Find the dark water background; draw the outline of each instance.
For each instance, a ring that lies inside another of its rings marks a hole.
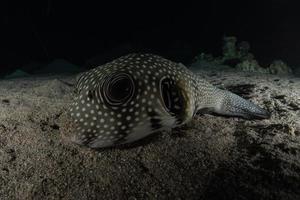
[[[80,66],[88,66],[87,61],[96,56],[99,65],[122,55],[132,52],[148,52],[155,53],[173,60],[185,63],[190,63],[194,57],[202,52],[210,53],[217,56],[222,54],[222,39],[224,35],[236,36],[239,41],[248,41],[251,46],[251,51],[262,66],[268,65],[275,59],[281,59],[294,69],[300,66],[300,13],[297,1],[266,0],[262,1],[200,1],[196,4],[182,3],[160,3],[142,1],[138,4],[125,1],[106,4],[101,1],[94,2],[78,1],[69,2],[56,0],[38,1],[7,1],[0,2],[0,22],[1,28],[0,39],[1,45],[0,74],[6,74],[20,68],[28,72],[38,69],[44,64],[59,58]]]

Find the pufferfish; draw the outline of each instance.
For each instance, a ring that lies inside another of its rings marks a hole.
[[[269,118],[270,114],[265,110],[249,101],[242,98],[237,95],[225,90],[219,89],[196,75],[183,65],[171,61],[156,55],[150,54],[129,54],[102,65],[83,73],[77,80],[76,87],[76,95],[73,102],[70,107],[69,112],[72,119],[76,125],[76,132],[72,137],[73,142],[93,148],[99,148],[134,142],[151,134],[162,130],[166,130],[183,125],[192,119],[195,114],[203,111],[228,116],[236,116],[251,119],[262,119]]]

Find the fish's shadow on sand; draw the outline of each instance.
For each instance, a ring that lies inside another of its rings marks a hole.
[[[141,139],[131,143],[125,144],[120,144],[116,146],[113,146],[101,148],[96,148],[93,150],[100,152],[114,150],[116,149],[121,150],[127,150],[145,146],[155,143],[155,141],[159,141],[161,138],[161,134],[166,134],[163,132],[158,132],[149,135]]]

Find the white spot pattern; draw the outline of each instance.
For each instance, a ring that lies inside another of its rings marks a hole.
[[[192,110],[193,113],[196,108],[195,102],[199,99],[196,89],[199,85],[207,83],[200,81],[187,69],[173,62],[156,55],[148,54],[131,54],[119,58],[111,62],[93,69],[82,74],[79,78],[76,85],[77,93],[78,94],[70,108],[70,113],[80,130],[77,136],[77,142],[95,148],[110,146],[133,141],[159,130],[165,126],[177,126],[176,121],[176,116],[171,115],[166,108],[161,94],[160,81],[166,78],[169,78],[188,94],[187,104],[189,108],[182,108],[182,112],[181,117],[183,122],[190,119],[192,115],[185,110]],[[120,72],[129,74],[133,79],[135,86],[134,94],[128,103],[114,106],[108,105],[103,98],[102,88],[103,82],[109,78],[112,74],[120,73]],[[178,97],[175,99],[175,101],[179,101]],[[156,129],[155,125],[160,127]]]

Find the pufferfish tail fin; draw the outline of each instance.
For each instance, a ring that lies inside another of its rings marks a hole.
[[[242,117],[246,119],[267,119],[271,117],[270,113],[264,109],[245,99],[229,91],[219,89],[215,89],[218,97],[214,107],[213,107],[211,111],[219,115],[232,116]]]

